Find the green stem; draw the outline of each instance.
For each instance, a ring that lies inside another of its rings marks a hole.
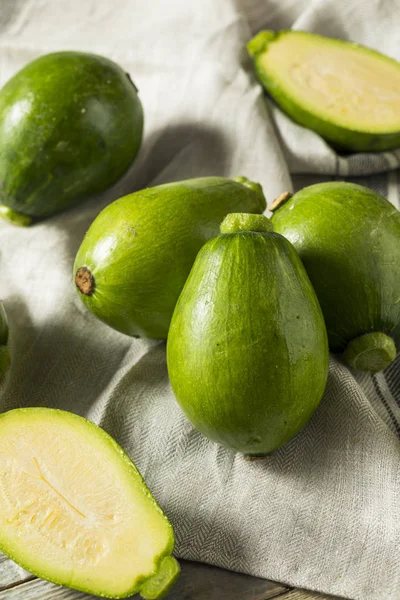
[[[267,206],[266,200],[263,191],[262,186],[258,183],[254,182],[243,176],[239,176],[232,179],[234,181],[243,185],[254,192],[256,194],[259,205],[259,211],[260,213],[264,212]]]
[[[5,205],[0,205],[0,217],[18,226],[26,227],[32,224],[32,217],[16,211]]]
[[[387,367],[396,357],[396,347],[392,338],[381,332],[374,332],[363,335],[352,340],[346,348],[343,354],[344,361],[351,367],[358,370],[372,373],[376,373]]]
[[[230,213],[225,218],[220,226],[220,230],[222,234],[242,232],[273,232],[273,227],[272,222],[264,215],[245,213]]]
[[[247,43],[247,50],[250,56],[254,57],[263,52],[271,41],[275,40],[278,34],[276,32],[269,30],[265,30],[260,32],[253,38]]]
[[[180,567],[178,562],[173,556],[167,556],[160,563],[157,573],[145,581],[145,582],[140,590],[140,595],[146,600],[156,600],[165,596],[176,581],[180,573]]]

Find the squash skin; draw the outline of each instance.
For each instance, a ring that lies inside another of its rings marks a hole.
[[[241,177],[234,180],[221,177],[203,177],[145,189],[126,196],[107,206],[97,217],[87,232],[75,259],[74,272],[78,294],[88,309],[109,326],[127,335],[163,339],[167,337],[170,322],[175,305],[198,252],[206,241],[218,234],[221,221],[231,211],[238,210],[262,214],[266,207],[266,202],[260,185]],[[88,269],[93,279],[93,293],[82,293],[77,274],[82,267]]]
[[[272,217],[274,229],[290,240],[295,247],[305,267],[316,292],[325,318],[330,346],[332,352],[342,352],[351,341],[367,333],[375,332],[390,333],[400,320],[400,214],[392,204],[374,191],[359,185],[342,182],[330,182],[310,186],[301,190],[276,209]]]
[[[0,202],[3,206],[0,215],[17,224],[28,225],[30,220],[48,217],[107,189],[123,175],[135,158],[141,142],[143,125],[143,110],[135,87],[126,73],[114,62],[98,55],[67,51],[44,55],[31,62],[9,80],[0,92]]]
[[[329,359],[326,331],[317,298],[302,264],[291,244],[277,233],[241,232],[224,234],[209,241],[199,253],[175,309],[167,342],[167,363],[172,389],[179,404],[192,424],[209,439],[249,457],[257,457],[271,453],[293,437],[307,422],[319,404],[326,385]]]
[[[329,40],[334,43],[348,45],[372,56],[378,56],[383,60],[396,64],[400,70],[400,63],[391,58],[376,51],[356,43],[339,40],[305,32],[289,30],[276,31],[260,31],[247,45],[248,52],[254,61],[254,67],[257,78],[263,86],[285,113],[297,123],[316,132],[329,142],[334,148],[340,151],[361,152],[375,152],[393,149],[400,146],[400,131],[395,131],[391,133],[380,133],[360,131],[338,125],[332,120],[321,118],[303,106],[293,97],[289,97],[278,81],[267,72],[260,63],[260,58],[268,49],[269,44],[276,42],[282,36],[289,34],[305,35],[315,38],[316,42]]]

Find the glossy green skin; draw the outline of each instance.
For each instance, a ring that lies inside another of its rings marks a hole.
[[[135,87],[126,73],[115,63],[101,56],[79,52],[59,52],[42,56],[18,72],[0,91],[0,203],[19,213],[36,218],[48,217],[105,190],[117,181],[133,162],[141,142],[143,123],[142,107]]]
[[[338,352],[343,351],[349,342],[360,335],[375,331],[390,333],[400,320],[400,213],[384,198],[370,189],[358,185],[342,182],[329,182],[306,187],[277,209],[272,218],[274,229],[292,242],[301,258],[316,292],[325,318],[331,351]]]
[[[0,378],[3,376],[9,367],[11,362],[10,357],[9,351],[7,346],[9,333],[7,315],[3,304],[0,300]]]
[[[74,275],[83,265],[90,270],[96,282],[93,295],[78,294],[86,306],[100,319],[115,329],[129,335],[163,339],[167,337],[170,322],[175,305],[198,252],[205,242],[219,233],[219,225],[228,212],[242,211],[260,213],[265,210],[265,200],[260,186],[250,182],[246,185],[237,181],[219,177],[206,177],[148,188],[124,197],[107,206],[98,216],[89,229],[75,258]]]
[[[174,311],[167,343],[167,358],[170,381],[177,400],[191,423],[208,438],[226,447],[248,455],[262,455],[272,452],[293,437],[307,422],[317,407],[325,389],[329,359],[326,332],[322,315],[316,296],[302,264],[291,244],[277,233],[241,232],[222,235],[209,241],[200,251]]]
[[[282,109],[297,123],[318,133],[337,149],[358,152],[374,152],[400,147],[400,131],[379,134],[372,132],[358,131],[356,123],[353,129],[341,126],[332,120],[321,118],[302,104],[300,104],[295,96],[289,96],[278,80],[267,72],[261,64],[260,59],[268,50],[269,45],[273,43],[279,43],[279,39],[286,35],[297,35],[300,41],[303,36],[315,38],[315,51],[318,52],[318,44],[324,44],[328,42],[342,46],[346,45],[350,48],[357,48],[360,52],[369,54],[396,65],[400,68],[400,63],[376,51],[357,44],[299,31],[288,30],[279,32],[267,31],[262,31],[249,42],[247,47],[249,53],[254,59],[254,66],[257,77],[263,86]]]

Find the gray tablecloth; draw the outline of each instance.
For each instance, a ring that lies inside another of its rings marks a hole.
[[[87,312],[75,294],[71,271],[75,253],[88,226],[104,205],[121,195],[147,185],[201,175],[244,175],[261,182],[269,201],[283,191],[326,179],[352,179],[375,188],[399,207],[399,151],[370,155],[337,156],[317,135],[296,125],[265,100],[244,50],[245,43],[258,29],[292,27],[358,41],[400,59],[400,1],[292,0],[163,0],[0,0],[0,78],[2,84],[25,63],[43,53],[61,49],[87,50],[110,56],[128,70],[139,89],[146,116],[144,143],[134,166],[124,179],[106,194],[49,221],[24,230],[0,222],[0,292],[10,318],[12,367],[0,390],[0,410],[37,405],[63,408],[82,414],[102,425],[126,448],[175,526],[177,555],[296,585],[360,600],[398,600],[400,596],[400,361],[378,376],[356,375],[332,358],[327,391],[317,413],[299,435],[267,461],[250,463],[204,439],[186,420],[174,400],[168,383],[164,344],[131,339],[111,330]]]

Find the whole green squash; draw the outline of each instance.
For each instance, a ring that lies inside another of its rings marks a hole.
[[[227,215],[221,227],[222,234],[206,243],[198,255],[174,311],[167,343],[167,363],[171,386],[178,402],[192,424],[208,438],[226,447],[254,457],[270,453],[292,438],[307,422],[319,404],[326,385],[329,357],[326,330],[317,298],[303,266],[293,246],[284,237],[272,232],[271,222],[263,215]]]
[[[204,177],[147,188],[124,197],[110,204],[96,218],[89,229],[76,256],[74,268],[75,282],[79,296],[86,306],[100,319],[112,327],[125,334],[160,339],[166,338],[174,307],[195,259],[197,253],[206,241],[218,234],[221,221],[230,212],[236,210],[259,213],[265,210],[266,202],[260,185],[241,177],[234,180],[221,177]]]
[[[394,359],[396,351],[393,341],[388,335],[400,321],[400,214],[392,204],[374,191],[362,186],[344,182],[327,182],[306,187],[291,197],[287,196],[272,205],[274,230],[289,239],[295,247],[306,269],[318,297],[326,323],[330,347],[333,352],[344,352],[343,358],[353,368],[377,373]]]
[[[79,52],[66,51],[44,55],[30,63],[10,79],[0,91],[0,216],[20,225],[29,225],[33,219],[48,217],[107,189],[123,175],[135,158],[141,142],[143,125],[143,110],[136,89],[129,77],[117,64],[101,56]]]

